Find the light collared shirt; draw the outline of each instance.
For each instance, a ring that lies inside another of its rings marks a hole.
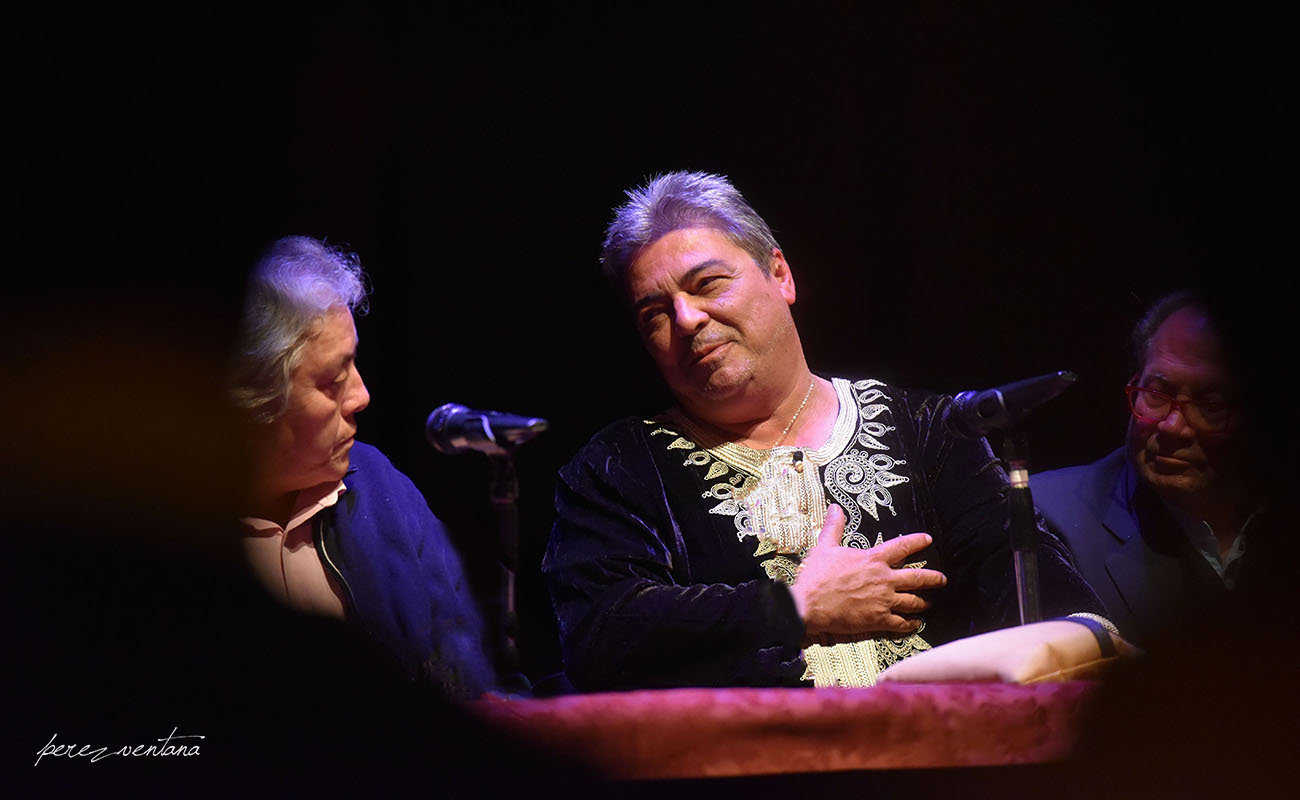
[[[1259,511],[1257,510],[1248,517],[1237,534],[1227,554],[1221,556],[1220,546],[1214,530],[1208,522],[1186,514],[1172,505],[1165,503],[1172,516],[1194,547],[1208,562],[1223,581],[1226,588],[1230,590],[1234,588],[1245,551],[1245,538],[1244,533]]]
[[[239,519],[245,530],[242,538],[245,554],[257,579],[277,600],[299,611],[341,619],[345,616],[341,589],[326,569],[315,546],[311,521],[316,514],[334,505],[345,488],[341,480],[336,485],[325,484],[298,492],[288,523],[284,528],[272,521],[250,517]]]

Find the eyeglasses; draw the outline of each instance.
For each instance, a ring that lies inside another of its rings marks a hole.
[[[1234,407],[1221,400],[1180,400],[1168,393],[1129,384],[1125,390],[1133,417],[1145,423],[1159,423],[1176,409],[1190,426],[1201,431],[1212,432],[1221,431],[1229,426],[1234,416]]]

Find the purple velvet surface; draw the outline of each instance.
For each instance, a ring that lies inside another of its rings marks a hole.
[[[1024,686],[996,683],[896,684],[863,689],[677,689],[579,695],[541,700],[482,700],[473,705],[483,717],[553,751],[585,761],[604,774],[618,778],[682,778],[848,770],[1007,765],[1050,762],[1066,757],[1074,743],[1094,684],[1073,682]]]

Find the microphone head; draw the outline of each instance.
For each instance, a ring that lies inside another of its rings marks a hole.
[[[487,422],[498,442],[503,440],[513,447],[531,440],[548,429],[549,423],[545,418],[527,417],[499,412],[487,412]]]
[[[1077,375],[1069,371],[1060,371],[1022,380],[999,388],[1005,396],[1008,407],[1018,409],[1022,414],[1026,414],[1049,400],[1053,399],[1077,381]]]
[[[455,454],[464,451],[464,447],[452,443],[452,430],[450,423],[453,417],[464,414],[470,410],[464,405],[449,402],[442,405],[433,410],[427,418],[425,429],[426,437],[430,445],[435,449],[445,454]]]
[[[457,403],[447,403],[432,411],[426,421],[426,436],[432,447],[445,454],[456,454],[472,450],[494,455],[503,455],[547,430],[549,424],[545,419],[492,411],[473,410]]]
[[[964,391],[955,396],[952,403],[945,413],[943,418],[950,428],[965,438],[976,438],[986,435],[989,431],[1000,427],[1008,422],[1011,416],[1002,392],[997,389],[980,391]]]
[[[943,414],[944,425],[954,434],[966,438],[978,438],[994,430],[1007,431],[1019,425],[1031,411],[1061,393],[1077,380],[1077,375],[1068,371],[1058,371],[1008,384],[1001,387],[979,391],[965,391],[956,395]]]

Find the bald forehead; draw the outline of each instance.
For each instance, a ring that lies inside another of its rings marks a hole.
[[[1202,360],[1222,362],[1222,345],[1218,332],[1204,312],[1192,305],[1178,310],[1162,323],[1153,336],[1148,349],[1148,361],[1160,354],[1179,354],[1185,357],[1195,357]]]
[[[1225,359],[1221,340],[1213,324],[1201,310],[1189,307],[1177,311],[1162,323],[1151,340],[1139,382],[1146,387],[1177,392],[1187,392],[1195,395],[1216,392],[1231,392],[1233,382]]]

